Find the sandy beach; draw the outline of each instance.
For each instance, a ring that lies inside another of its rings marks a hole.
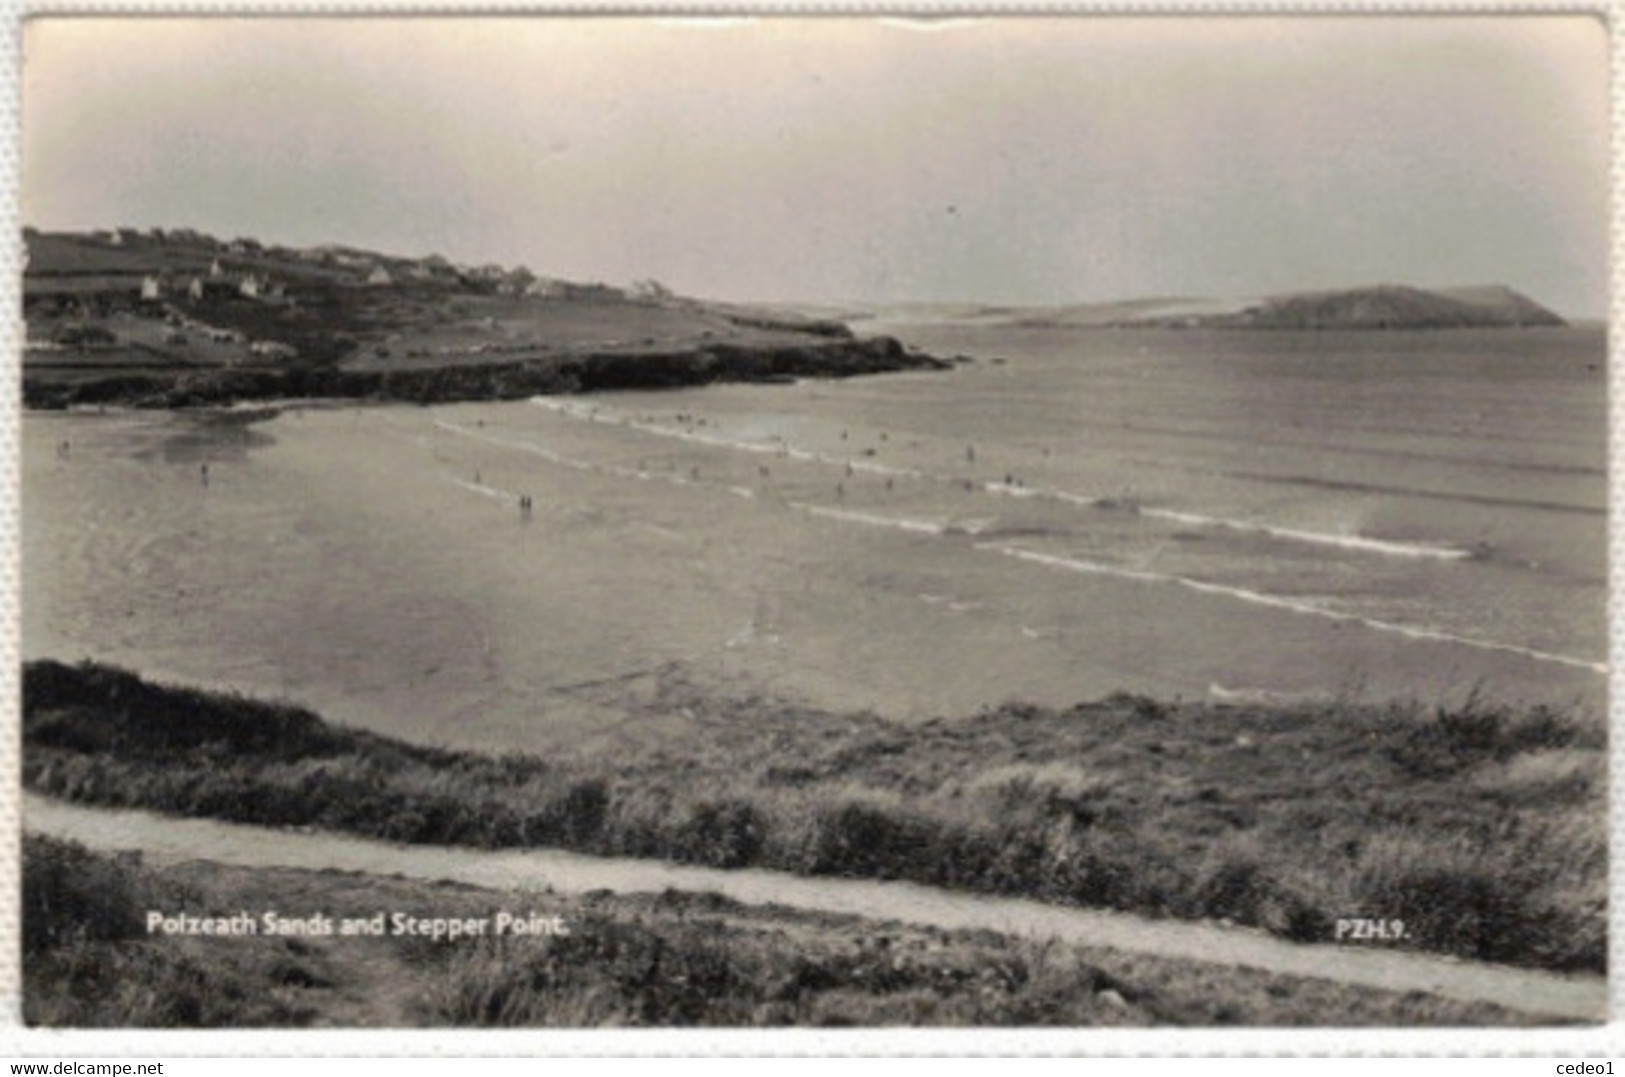
[[[1496,489],[1496,460],[1475,468],[1426,459],[1405,477],[1463,495],[1428,533],[1404,523],[1419,499],[1335,489],[1246,512],[1235,501],[1263,484],[1231,477],[1193,483],[1178,452],[1135,466],[1135,432],[1105,434],[1087,420],[1068,444],[1031,420],[1057,407],[1021,380],[1054,376],[1037,361],[839,383],[751,386],[434,408],[314,406],[246,426],[171,413],[31,415],[24,420],[24,657],[96,658],[169,677],[297,699],[334,719],[444,745],[555,751],[681,728],[681,715],[649,712],[662,684],[913,720],[969,712],[1019,698],[1058,706],[1124,689],[1163,698],[1245,696],[1459,699],[1476,686],[1495,698],[1589,704],[1602,698],[1600,592],[1584,575],[1587,534],[1603,527],[1584,499],[1510,512],[1473,503]],[[1548,557],[1543,541],[1574,566],[1540,576],[1522,563]],[[1550,501],[1581,478],[1534,478]],[[1336,512],[1372,519],[1365,529],[1332,526]],[[1475,528],[1474,517],[1499,513],[1498,531]],[[1485,559],[1474,535],[1495,540]]]

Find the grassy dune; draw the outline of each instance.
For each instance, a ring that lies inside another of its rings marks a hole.
[[[633,897],[515,894],[342,873],[235,869],[197,862],[163,868],[91,853],[72,844],[32,836],[24,842],[24,1013],[30,1025],[115,1027],[296,1027],[842,1025],[1478,1025],[1527,1023],[1527,1018],[1495,1006],[1368,990],[1266,973],[1012,939],[984,932],[948,932],[741,906],[718,896],[675,893]],[[209,916],[272,908],[285,917],[369,917],[386,910],[417,916],[489,917],[499,910],[532,910],[564,920],[569,936],[433,941],[420,937],[171,937],[147,935],[143,919],[149,909]]]
[[[609,756],[497,757],[422,747],[330,725],[298,708],[151,684],[112,668],[39,662],[24,669],[24,782],[29,788],[66,799],[273,825],[311,825],[401,841],[493,847],[554,846],[595,853],[657,857],[721,867],[762,866],[809,874],[879,877],[1174,917],[1226,919],[1306,942],[1332,940],[1338,918],[1404,920],[1407,947],[1557,970],[1603,970],[1606,957],[1606,756],[1601,725],[1576,715],[1495,707],[1477,699],[1438,709],[1319,704],[1265,706],[1169,705],[1126,695],[1061,710],[1012,705],[989,713],[907,727],[863,715],[829,715],[755,700],[715,701],[673,691],[650,706],[687,714],[681,739],[646,738]]]

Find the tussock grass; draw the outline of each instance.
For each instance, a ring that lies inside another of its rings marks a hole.
[[[740,904],[707,894],[540,896],[334,872],[231,868],[199,862],[160,868],[43,838],[29,838],[24,847],[24,894],[30,931],[24,952],[25,1015],[35,1025],[154,1027],[344,1026],[581,1027],[607,1026],[1148,1025],[1519,1025],[1530,1018],[1495,1006],[1349,987],[1323,981],[1011,938],[987,932],[944,931]],[[431,941],[422,937],[147,937],[134,925],[149,902],[200,916],[273,908],[288,916],[365,917],[384,909],[462,918],[540,906],[569,925],[569,935]]]
[[[245,982],[235,966],[244,955],[224,951],[207,959],[147,937],[144,918],[148,909],[177,908],[198,901],[197,890],[145,870],[133,860],[107,858],[73,844],[31,835],[24,838],[22,858],[24,1017],[29,1024],[111,1027],[220,1027],[241,1024],[304,1025],[315,1015],[311,1008],[291,1005],[277,993]],[[282,979],[297,978],[296,966],[284,959],[271,970]]]
[[[809,946],[795,946],[784,933],[737,930],[711,919],[661,923],[658,929],[597,914],[582,921],[573,936],[534,943],[492,939],[459,951],[423,1002],[426,1021],[464,1026],[615,1025],[676,1027],[702,1025],[832,1026],[859,1025],[1143,1025],[1157,1021],[1160,1003],[1171,1015],[1190,1000],[1154,999],[1152,991],[1132,986],[1060,949],[992,938],[955,937],[953,942],[886,935],[835,945],[815,937]],[[1194,1006],[1181,1014],[1187,1021],[1200,1013]]]
[[[811,874],[888,878],[1174,917],[1230,919],[1300,941],[1332,941],[1339,918],[1404,919],[1407,947],[1553,969],[1601,971],[1605,966],[1606,876],[1605,744],[1601,724],[1582,715],[1491,705],[1475,694],[1458,706],[1172,705],[1125,695],[1060,711],[1023,705],[910,727],[863,715],[828,715],[757,700],[709,700],[674,690],[650,706],[689,712],[680,742],[650,737],[606,753],[541,759],[439,751],[328,725],[300,709],[156,685],[106,667],[32,663],[24,672],[25,781],[30,788],[70,799],[267,824],[319,826],[396,840],[487,847],[556,846],[600,854],[648,856],[725,868],[760,866]]]

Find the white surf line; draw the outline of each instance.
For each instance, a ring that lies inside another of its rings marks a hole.
[[[460,425],[437,419],[433,422],[440,429],[498,446],[517,449],[537,456],[551,463],[584,473],[605,474],[624,479],[661,482],[669,485],[717,489],[744,500],[754,500],[757,496],[756,491],[747,487],[710,482],[688,478],[674,474],[661,474],[610,464],[596,464],[568,457],[530,442],[494,436]],[[453,480],[481,493],[492,488],[480,488],[460,480]],[[510,498],[517,495],[502,495]]]
[[[788,506],[814,516],[909,532],[922,533],[938,536],[944,535],[948,529],[947,525],[920,519],[892,517],[852,510],[838,509],[796,501],[788,501]]]
[[[503,489],[463,479],[442,471],[443,476],[454,485],[481,496],[506,503],[517,502],[520,495]],[[404,433],[397,430],[392,430],[385,433],[433,454],[434,450],[427,437],[421,435]]]
[[[1357,624],[1376,631],[1397,634],[1410,638],[1458,645],[1483,650],[1520,655],[1538,661],[1558,664],[1602,674],[1609,671],[1607,664],[1500,642],[1460,636],[1435,629],[1407,625],[1330,610],[1315,605],[1241,588],[1164,573],[1123,568],[1102,563],[1046,554],[1019,547],[983,542],[975,548],[1050,567],[1078,573],[1104,575],[1152,583],[1174,584],[1200,593],[1216,595],[1267,607],[1344,623]]]
[[[947,929],[989,930],[1014,936],[1284,974],[1395,992],[1417,992],[1462,1001],[1492,1003],[1523,1013],[1600,1022],[1607,1017],[1607,980],[1598,976],[1573,976],[1444,958],[1415,952],[1325,944],[1296,944],[1255,931],[1204,922],[1146,918],[1124,913],[1050,905],[1026,899],[973,894],[892,881],[806,877],[759,869],[722,870],[627,858],[596,857],[548,849],[492,851],[438,846],[406,846],[324,832],[300,832],[198,819],[166,817],[143,811],[95,809],[25,793],[21,810],[25,829],[109,852],[136,849],[159,861],[206,860],[239,867],[332,870],[433,881],[451,880],[484,888],[581,894],[598,889],[633,894],[674,890],[717,893],[750,905],[777,905],[805,911],[857,916],[873,922],[895,921]]]
[[[453,477],[448,476],[453,483],[458,486],[477,494],[506,503],[517,500],[518,495],[496,488]]]
[[[445,431],[501,447],[515,449],[541,458],[553,464],[583,473],[606,474],[616,477],[641,481],[653,481],[682,486],[693,485],[716,486],[671,474],[662,474],[610,464],[596,464],[576,459],[527,441],[499,437],[464,426],[437,419],[434,425]]]
[[[1462,636],[1435,629],[1409,625],[1330,610],[1306,603],[1246,589],[1169,574],[1131,569],[1058,556],[995,543],[977,543],[973,548],[1069,571],[1112,576],[1145,582],[1175,584],[1200,593],[1217,595],[1298,614],[1359,625],[1375,631],[1501,653],[1506,653],[1605,675],[1610,671],[1607,664],[1496,641]],[[943,536],[952,533],[975,534],[975,530],[929,521],[841,509],[793,501],[784,504],[815,516],[902,531]],[[436,419],[436,424],[447,430],[531,452],[577,469],[662,481],[678,485],[717,486],[676,476],[660,476],[610,465],[593,465],[569,459],[528,443],[500,439]],[[739,496],[756,496],[745,487],[716,487]]]
[[[1464,560],[1472,557],[1472,551],[1440,544],[1410,543],[1375,539],[1354,535],[1341,535],[1280,527],[1167,509],[1140,508],[1140,515],[1199,526],[1232,530],[1294,541],[1325,545],[1401,557]]]
[[[994,521],[987,519],[966,519],[961,521],[945,522],[907,517],[898,517],[860,511],[836,508],[797,501],[784,501],[785,506],[819,517],[908,532],[929,534],[935,536],[975,536],[984,532]]]
[[[478,430],[436,418],[433,423],[436,428],[452,433],[498,446],[518,449],[541,457],[553,463],[585,471],[594,469],[592,465],[570,459],[552,451],[531,443],[511,440],[484,433]]]
[[[619,426],[654,435],[713,447],[763,454],[783,455],[799,461],[850,467],[857,472],[958,484],[964,481],[923,471],[795,449],[785,445],[736,440],[667,427],[625,417],[611,418],[579,403],[540,397],[528,400],[535,406],[582,421]],[[1474,552],[1442,544],[1403,542],[1267,525],[1249,521],[1167,509],[1139,507],[1138,515],[1199,527],[1214,528],[1261,535],[1282,540],[1388,556],[1450,560],[1469,560]],[[984,492],[1007,497],[1047,499],[1084,507],[1104,507],[1111,504],[1109,499],[1080,495],[1057,489],[991,481],[978,485]]]
[[[582,405],[545,397],[529,399],[530,404],[576,420],[619,427],[653,435],[711,447],[789,458],[801,462],[810,462],[842,467],[850,466],[853,471],[897,478],[933,478],[918,470],[882,464],[863,458],[850,458],[796,449],[783,442],[767,443],[732,439],[685,430],[675,429],[626,417],[615,418],[605,417]]]
[[[1538,661],[1558,664],[1602,674],[1609,672],[1607,664],[1496,641],[1460,636],[1440,630],[1402,624],[1327,609],[1310,604],[1250,590],[1164,573],[1132,569],[1058,556],[996,543],[976,543],[973,548],[1072,572],[1112,576],[1144,582],[1174,584],[1202,593],[1216,595],[1289,612],[1358,625],[1380,632],[1399,634],[1409,638],[1460,645],[1476,649],[1515,654]],[[819,516],[859,524],[942,536],[957,530],[951,525],[806,504],[788,501],[789,506]]]

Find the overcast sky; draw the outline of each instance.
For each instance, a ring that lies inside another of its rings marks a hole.
[[[669,19],[37,19],[26,25],[23,97],[23,220],[40,228],[184,226],[296,245],[335,241],[397,253],[528,265],[543,274],[620,283],[652,276],[687,294],[738,299],[1084,301],[1155,295],[1238,296],[1389,281],[1436,285],[1506,282],[1569,315],[1602,315],[1607,299],[1607,52],[1602,22],[1581,17],[1232,19],[1071,17],[914,23],[850,18],[692,21]]]

